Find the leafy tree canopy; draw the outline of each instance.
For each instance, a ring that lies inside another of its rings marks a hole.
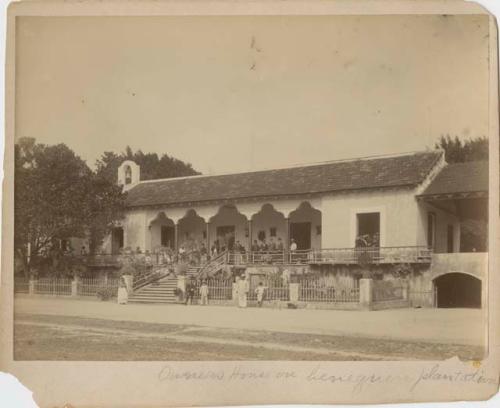
[[[144,153],[140,150],[134,152],[128,145],[123,153],[117,154],[113,152],[104,152],[100,159],[96,163],[97,173],[111,181],[116,182],[117,178],[117,169],[124,160],[132,160],[140,166],[141,170],[141,180],[149,180],[154,179],[187,176],[201,174],[193,169],[191,164],[182,161],[165,154],[159,157],[157,153]]]
[[[439,141],[435,145],[436,148],[442,148],[445,152],[445,158],[448,163],[456,163],[474,161],[488,160],[488,139],[485,137],[480,137],[463,141],[456,136],[452,138],[450,135],[445,135],[440,137]]]
[[[35,263],[42,258],[47,258],[54,246],[55,242],[73,237],[88,237],[92,248],[100,244],[103,238],[117,221],[122,217],[125,197],[119,186],[89,168],[83,160],[64,144],[52,145],[37,144],[34,138],[22,138],[15,144],[15,166],[14,213],[15,223],[14,242],[16,253],[23,262],[28,263],[28,258]]]

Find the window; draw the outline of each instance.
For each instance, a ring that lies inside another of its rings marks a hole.
[[[270,230],[270,236],[272,237],[276,237],[277,232],[277,228],[275,227],[271,227]]]
[[[427,245],[430,249],[435,247],[435,241],[436,219],[436,214],[433,212],[428,212],[427,227]]]
[[[318,236],[322,234],[322,227],[321,225],[317,225],[316,228],[316,235],[318,235]]]
[[[380,212],[374,212],[372,213],[357,213],[357,230],[356,247],[370,246],[371,247],[379,247],[380,243]]]
[[[260,230],[262,231],[259,231],[257,236],[260,241],[264,241],[266,238],[266,234],[264,230]]]
[[[125,169],[125,184],[130,184],[132,181],[132,173],[131,168],[130,166],[126,166]]]

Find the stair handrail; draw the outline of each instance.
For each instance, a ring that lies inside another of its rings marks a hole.
[[[162,269],[156,269],[145,275],[136,281],[133,282],[132,289],[133,292],[168,275],[171,272],[162,272]]]
[[[225,251],[220,254],[201,267],[198,273],[198,277],[202,276],[206,271],[207,275],[214,270],[215,270],[226,263],[227,263],[228,251]]]

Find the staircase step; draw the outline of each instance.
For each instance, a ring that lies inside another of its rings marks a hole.
[[[176,298],[176,296],[172,294],[168,295],[163,295],[145,294],[135,294],[130,297],[131,298]]]
[[[131,303],[177,303],[177,296],[174,294],[177,287],[177,278],[169,276],[163,278],[158,281],[149,284],[139,289],[129,297],[128,301]]]

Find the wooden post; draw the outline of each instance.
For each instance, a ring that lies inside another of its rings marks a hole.
[[[206,240],[207,254],[211,255],[210,250],[210,245],[209,230],[210,222],[206,222]]]
[[[174,237],[174,242],[175,254],[177,257],[178,253],[178,223],[177,221],[174,225],[174,232],[175,230]]]
[[[249,242],[248,248],[248,252],[251,253],[252,249],[252,218],[251,216],[249,220],[248,218],[248,244]]]
[[[290,246],[290,221],[289,217],[286,217],[285,220],[286,230],[285,245],[285,249],[284,247],[285,254],[289,254]],[[288,262],[291,263],[291,256],[288,256]]]

